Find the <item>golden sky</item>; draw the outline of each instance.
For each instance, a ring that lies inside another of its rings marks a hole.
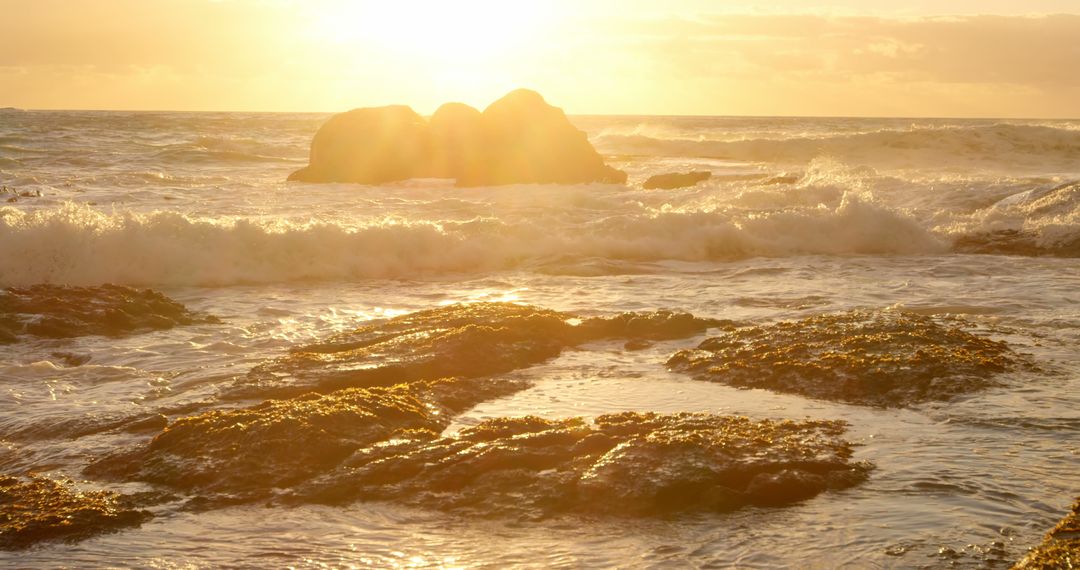
[[[333,111],[402,102],[428,114],[443,101],[459,100],[481,107],[515,87],[532,87],[572,114],[641,114],[1049,117],[1080,118],[1080,0],[835,0],[831,1],[595,0],[0,0],[6,28],[0,38],[0,106],[31,108],[298,111]]]

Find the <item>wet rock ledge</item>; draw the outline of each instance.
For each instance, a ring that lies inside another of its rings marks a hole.
[[[40,477],[25,479],[0,475],[0,549],[17,550],[45,541],[61,540],[72,542],[138,525],[150,518],[150,514],[125,505],[121,497],[115,493],[99,491],[78,491],[70,481],[61,481]]]
[[[146,444],[99,459],[88,467],[85,474],[105,479],[146,482],[189,494],[188,508],[202,509],[246,502],[269,501],[332,503],[378,499],[479,516],[536,518],[563,513],[650,515],[695,510],[728,510],[747,505],[782,505],[865,480],[869,465],[851,462],[851,444],[841,439],[847,424],[827,421],[752,421],[746,418],[696,414],[623,413],[602,416],[591,422],[581,419],[498,418],[450,436],[441,435],[453,418],[479,403],[526,389],[527,382],[500,374],[545,360],[567,347],[598,339],[674,339],[734,325],[675,312],[629,313],[613,317],[583,318],[533,307],[499,303],[479,303],[421,311],[336,336],[259,367],[237,388],[274,399],[243,408],[210,411],[172,421]]]
[[[226,398],[289,397],[309,391],[325,393],[348,387],[384,386],[424,379],[430,380],[447,377],[477,377],[504,373],[542,362],[559,355],[563,349],[594,340],[617,339],[644,341],[682,338],[706,332],[710,328],[726,329],[735,326],[731,321],[700,318],[687,313],[667,311],[622,314],[611,317],[579,318],[573,315],[530,306],[505,303],[475,303],[455,305],[417,312],[334,336],[324,341],[292,350],[287,356],[257,366],[229,392],[222,395]]]
[[[947,400],[995,385],[995,376],[1029,363],[1003,343],[972,334],[957,326],[948,326],[928,317],[897,311],[855,311],[811,317],[797,321],[746,327],[703,341],[696,349],[680,351],[669,359],[668,366],[703,380],[715,381],[742,388],[759,388],[823,399],[871,406],[896,407],[934,400]]]
[[[112,285],[81,287],[41,284],[28,287],[0,289],[0,344],[18,342],[20,334],[46,338],[67,338],[90,335],[119,336],[140,332],[167,329],[182,325],[219,322],[215,317],[194,313],[159,292]]]
[[[729,511],[746,505],[777,506],[808,499],[828,489],[844,489],[865,480],[870,465],[850,462],[851,444],[839,438],[847,425],[837,421],[754,421],[744,417],[685,413],[668,415],[627,412],[600,416],[591,422],[579,418],[548,420],[534,417],[493,419],[449,437],[394,442],[360,449],[336,471],[296,490],[291,499],[334,504],[356,500],[396,501],[420,507],[485,517],[541,518],[561,513],[646,516],[692,511]]]
[[[254,406],[231,410],[217,410],[178,419],[167,426],[145,446],[104,457],[87,468],[86,475],[111,479],[136,480],[202,494],[205,498],[228,496],[230,501],[249,501],[269,497],[275,488],[286,488],[332,469],[360,448],[395,439],[429,439],[448,426],[453,417],[481,401],[507,395],[523,388],[524,383],[489,379],[446,379],[383,387],[343,389],[326,395],[311,393],[287,400],[270,400]]]
[[[1035,548],[1024,558],[1014,566],[1012,570],[1051,570],[1080,568],[1080,496],[1074,502],[1071,512],[1054,527],[1046,536],[1042,544]]]

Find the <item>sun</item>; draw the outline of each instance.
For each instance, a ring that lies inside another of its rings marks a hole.
[[[312,3],[312,33],[323,40],[337,44],[340,48],[363,47],[366,52],[417,63],[436,64],[446,66],[482,63],[511,57],[541,40],[555,3],[521,2],[502,0],[382,0],[325,0]]]

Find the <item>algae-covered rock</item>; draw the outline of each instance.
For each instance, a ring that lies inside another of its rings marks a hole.
[[[392,439],[426,434],[432,436],[447,426],[454,415],[486,399],[507,395],[524,387],[523,382],[443,379],[438,381],[365,389],[345,389],[326,395],[312,393],[286,400],[272,400],[242,409],[211,411],[173,421],[144,447],[101,459],[86,470],[90,475],[150,482],[182,490],[229,494],[250,499],[268,495],[274,488],[284,488],[331,469],[359,448]]]
[[[357,500],[396,501],[417,506],[480,516],[540,517],[563,513],[645,516],[688,511],[725,511],[748,505],[781,505],[812,497],[825,490],[849,487],[865,479],[870,465],[851,462],[851,444],[841,439],[846,423],[834,421],[756,421],[743,417],[685,413],[670,415],[628,412],[601,416],[591,423],[582,419],[547,420],[534,417],[493,419],[445,438],[408,441],[359,449],[339,470],[298,489],[291,499],[335,504]]]
[[[1051,570],[1080,568],[1080,496],[1074,502],[1071,512],[1064,518],[1045,536],[1044,541],[1014,566],[1013,570]]]
[[[942,324],[928,317],[902,312],[854,312],[816,316],[797,321],[741,328],[704,341],[695,349],[680,351],[669,359],[668,366],[699,378],[745,388],[759,388],[857,404],[880,406],[902,406],[929,400],[947,400],[994,384],[994,376],[1018,366],[1023,360],[1004,343],[972,334],[959,327]]]
[[[141,290],[115,285],[104,285],[92,287],[76,287],[41,284],[23,288],[9,288],[0,290],[0,343],[14,342],[20,333],[47,338],[66,338],[89,335],[119,336],[143,331],[167,329],[182,325],[218,322],[216,318],[191,312],[182,305],[153,290]]]
[[[72,482],[36,477],[25,479],[0,475],[0,549],[11,550],[25,548],[40,542],[57,540],[78,541],[100,534],[138,525],[150,517],[149,513],[125,506],[121,496],[113,492],[77,490]]]
[[[375,386],[446,377],[476,377],[504,373],[538,363],[559,355],[562,349],[589,341],[608,338],[635,338],[668,339],[700,334],[709,328],[730,325],[729,321],[697,318],[686,313],[662,311],[580,319],[572,315],[529,306],[506,303],[475,303],[452,305],[410,314],[334,336],[324,341],[293,350],[289,355],[257,366],[224,397],[286,396],[312,390],[326,392],[347,387]]]

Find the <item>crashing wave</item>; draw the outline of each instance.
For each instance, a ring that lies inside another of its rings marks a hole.
[[[945,245],[916,221],[887,208],[851,197],[844,198],[838,205],[745,214],[720,211],[662,211],[604,217],[585,222],[554,225],[543,219],[511,222],[480,218],[466,221],[422,222],[379,221],[353,227],[326,222],[302,224],[270,224],[249,220],[205,220],[170,212],[141,213],[104,211],[70,203],[56,209],[29,211],[0,207],[0,239],[8,254],[0,258],[0,285],[27,285],[37,283],[94,284],[109,282],[136,285],[194,285],[209,286],[313,280],[349,280],[379,278],[414,278],[432,275],[505,270],[545,264],[552,259],[604,259],[635,262],[663,261],[727,261],[759,256],[934,253],[945,250]]]

